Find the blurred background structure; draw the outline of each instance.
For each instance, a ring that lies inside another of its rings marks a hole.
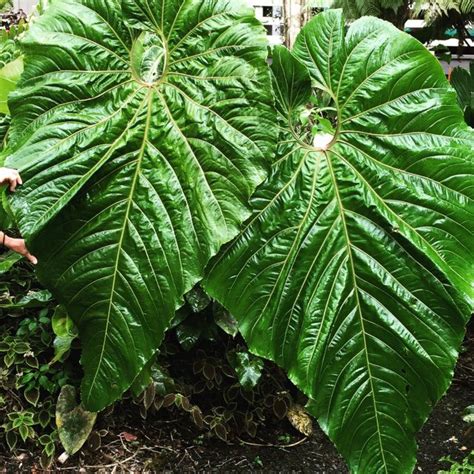
[[[30,12],[32,11],[34,7],[38,2],[37,0],[14,0],[12,1],[13,5],[13,8],[16,10],[22,9],[26,12]]]

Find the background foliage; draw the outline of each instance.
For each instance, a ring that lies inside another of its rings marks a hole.
[[[69,359],[65,353],[61,359],[61,363],[54,363],[56,337],[52,329],[55,307],[49,292],[39,286],[29,265],[19,261],[18,256],[11,254],[5,254],[0,257],[0,320],[2,329],[0,337],[0,355],[2,362],[0,369],[0,409],[3,422],[1,433],[1,442],[6,443],[11,450],[26,444],[32,444],[43,449],[41,461],[44,468],[49,465],[56,452],[57,434],[55,419],[56,400],[61,387],[67,383],[77,382],[80,375],[77,371],[78,361]]]

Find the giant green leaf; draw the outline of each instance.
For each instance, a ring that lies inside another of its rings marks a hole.
[[[182,297],[202,276],[203,268],[220,247],[238,233],[241,222],[250,215],[248,201],[256,186],[265,179],[276,135],[270,74],[266,63],[267,49],[265,31],[254,17],[253,11],[238,2],[223,0],[56,0],[31,27],[23,42],[26,65],[19,88],[9,100],[13,114],[7,164],[20,169],[25,184],[12,196],[11,203],[20,227],[33,253],[39,257],[38,273],[41,280],[65,306],[78,327],[83,349],[81,361],[85,371],[81,397],[88,410],[96,411],[111,403],[126,390],[157,348]]]
[[[409,473],[415,464],[415,434],[449,384],[473,299],[474,211],[473,131],[464,124],[454,91],[450,88],[436,59],[417,41],[381,20],[365,18],[355,22],[345,36],[344,19],[339,11],[329,11],[316,17],[302,30],[292,53],[281,47],[275,50],[272,66],[282,131],[272,174],[252,199],[255,211],[239,237],[222,251],[210,266],[204,287],[238,319],[243,335],[254,353],[274,360],[288,371],[290,377],[310,398],[309,408],[356,473]],[[334,125],[335,134],[313,134],[307,124],[308,107]]]

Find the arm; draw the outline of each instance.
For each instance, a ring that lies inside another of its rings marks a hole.
[[[24,239],[16,238],[12,238],[6,235],[4,232],[0,231],[0,242],[7,248],[23,256],[29,260],[32,264],[37,264],[37,260],[28,250],[25,243]]]

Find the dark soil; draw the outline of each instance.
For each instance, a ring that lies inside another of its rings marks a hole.
[[[130,403],[121,403],[111,416],[100,418],[98,428],[104,430],[101,446],[97,451],[87,447],[62,463],[56,460],[52,469],[57,472],[156,472],[160,471],[183,472],[207,471],[222,472],[259,472],[344,473],[348,472],[344,462],[324,433],[315,426],[315,432],[310,438],[306,438],[293,428],[286,419],[280,421],[275,418],[271,423],[260,427],[255,438],[248,438],[227,443],[198,429],[190,420],[189,414],[175,410],[160,410],[145,421],[141,417],[137,406]],[[466,406],[473,404],[474,368],[474,340],[472,329],[464,352],[461,356],[451,388],[435,409],[426,425],[417,437],[419,446],[417,472],[433,473],[448,468],[449,464],[439,460],[444,456],[450,455],[453,459],[460,460],[474,448],[474,429],[470,429],[462,419],[462,413]],[[41,471],[38,467],[39,454],[19,450],[16,456],[0,452],[0,466],[4,472]]]

